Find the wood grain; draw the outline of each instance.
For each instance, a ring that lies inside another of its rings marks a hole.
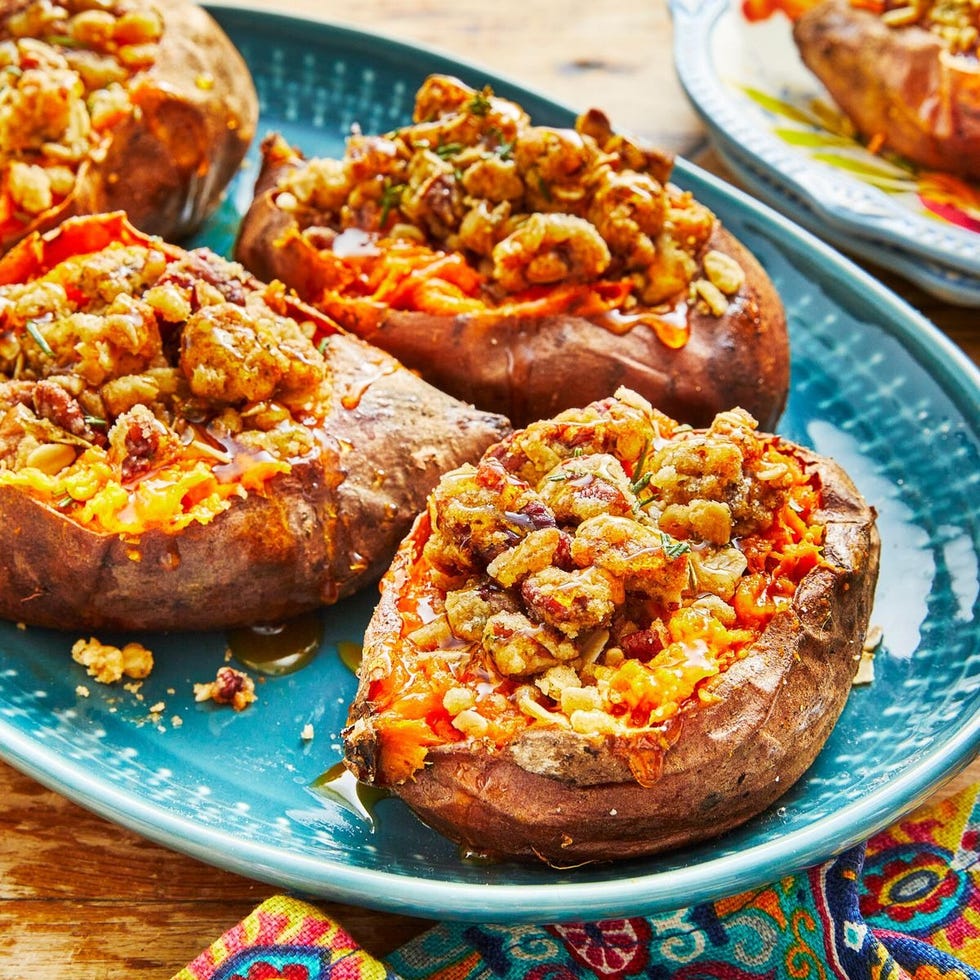
[[[158,980],[169,977],[276,889],[169,851],[84,810],[0,762],[0,980]],[[250,6],[336,21],[440,49],[514,79],[574,108],[603,107],[616,124],[728,177],[708,148],[703,130],[680,90],[672,68],[671,25],[664,0],[619,0],[614,4],[598,4],[591,0],[549,0],[539,3],[509,0],[361,0],[356,4],[305,0],[252,0]],[[319,901],[318,906],[336,916],[368,950],[382,956],[430,924],[422,920]],[[893,276],[881,276],[980,362],[980,337],[974,313],[941,303]],[[980,779],[980,762],[976,762],[940,791],[943,796]]]

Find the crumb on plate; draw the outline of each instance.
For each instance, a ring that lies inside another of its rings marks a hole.
[[[87,673],[99,683],[110,684],[118,681],[124,676],[136,679],[146,678],[151,673],[153,666],[153,653],[141,644],[135,642],[127,643],[122,648],[103,643],[93,636],[87,640],[79,639],[73,646],[71,652],[73,660],[87,668]]]
[[[219,704],[231,704],[236,711],[240,711],[256,700],[254,680],[245,673],[230,667],[223,666],[218,669],[214,682],[198,683],[193,686],[195,701],[200,702],[212,700]]]

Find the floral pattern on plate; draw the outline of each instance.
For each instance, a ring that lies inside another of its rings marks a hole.
[[[713,137],[736,147],[742,160],[769,177],[784,192],[799,198],[822,222],[827,239],[856,245],[883,242],[969,275],[980,275],[980,187],[946,175],[918,171],[906,161],[870,150],[858,140],[817,79],[802,64],[793,41],[789,20],[780,12],[756,21],[746,17],[740,0],[671,0],[675,37],[675,61],[681,84]]]

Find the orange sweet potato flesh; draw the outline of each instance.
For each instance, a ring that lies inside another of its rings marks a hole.
[[[343,599],[379,577],[431,487],[444,470],[476,456],[509,428],[502,418],[477,411],[428,386],[390,356],[341,331],[316,312],[293,303],[292,316],[316,326],[333,386],[328,411],[312,426],[319,450],[296,461],[261,487],[247,492],[207,523],[192,522],[176,532],[155,526],[140,533],[114,533],[86,528],[19,487],[0,482],[0,617],[24,623],[67,629],[200,630],[272,622]],[[32,280],[71,255],[105,249],[117,243],[144,245],[150,241],[117,215],[74,219],[43,236],[30,236],[0,261],[0,285]],[[201,267],[216,282],[229,271],[220,258],[201,251]],[[188,255],[181,249],[155,242],[173,263]],[[264,286],[247,276],[236,281],[242,290],[257,291]]]
[[[386,770],[386,759],[398,760],[398,746],[384,743],[389,733],[375,728],[372,692],[391,670],[391,656],[406,656],[408,676],[415,669],[403,635],[404,593],[412,568],[429,533],[425,517],[416,524],[382,583],[381,600],[366,634],[360,686],[346,734],[348,765],[362,777],[387,785],[429,825],[467,849],[499,859],[542,861],[557,867],[645,856],[715,837],[763,812],[803,775],[824,745],[846,703],[868,625],[877,576],[880,546],[874,513],[844,471],[833,461],[797,446],[793,451],[821,486],[822,498],[815,520],[823,526],[823,562],[804,574],[787,608],[777,612],[746,653],[710,684],[711,698],[682,709],[663,743],[646,734],[586,735],[556,726],[531,726],[501,746],[476,737],[437,740],[424,746],[425,763],[409,775]]]
[[[736,260],[746,279],[721,316],[714,315],[699,303],[677,300],[667,318],[690,332],[681,346],[666,345],[649,326],[639,324],[625,331],[612,330],[597,317],[567,312],[539,316],[500,311],[437,314],[418,310],[389,309],[380,317],[361,317],[353,305],[346,312],[340,303],[329,308],[345,327],[394,355],[439,388],[489,411],[502,413],[518,426],[612,394],[620,384],[634,389],[671,416],[695,425],[707,425],[717,412],[736,403],[744,407],[769,428],[774,427],[784,407],[789,383],[789,347],[782,301],[759,261],[717,221],[699,256],[715,250]],[[262,279],[280,279],[314,304],[323,291],[325,268],[318,250],[302,235],[289,212],[277,206],[275,188],[282,174],[303,163],[298,156],[285,159],[281,149],[267,140],[263,166],[252,203],[241,224],[235,256]]]
[[[803,61],[820,80],[835,101],[864,137],[883,139],[883,145],[922,167],[972,178],[980,178],[980,65],[974,55],[952,55],[937,35],[919,26],[888,27],[875,12],[855,8],[846,0],[826,0],[802,14],[793,26],[793,35]]]
[[[255,134],[258,117],[258,98],[246,62],[213,18],[199,5],[188,0],[174,0],[156,7],[164,26],[150,64],[132,73],[122,82],[130,109],[108,127],[78,161],[73,190],[46,210],[2,223],[0,247],[5,249],[29,232],[50,229],[70,216],[126,210],[131,221],[142,230],[177,242],[195,231],[217,207],[228,184],[237,171]],[[0,38],[11,38],[10,19],[35,5],[26,0],[4,4],[0,14]],[[66,4],[70,16],[91,11],[93,5],[73,2]],[[84,54],[85,44],[74,40],[66,48]],[[107,4],[105,9],[121,15],[124,5]],[[59,51],[60,40],[45,38]],[[28,153],[24,162],[35,161]]]

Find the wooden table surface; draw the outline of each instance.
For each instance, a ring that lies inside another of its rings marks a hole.
[[[214,868],[157,846],[86,811],[0,762],[0,979],[5,980],[143,980],[168,978],[276,889]],[[341,22],[440,49],[522,83],[575,108],[603,107],[617,125],[727,177],[707,145],[704,131],[680,90],[671,64],[671,23],[663,0],[619,0],[613,5],[588,0],[367,0],[341,4],[331,0],[253,0],[252,6]],[[338,917],[368,950],[383,955],[429,925],[425,921],[323,902],[321,907]],[[980,362],[980,335],[975,312],[946,305],[897,279],[871,269]],[[944,795],[980,777],[980,763],[976,763],[940,791]]]

